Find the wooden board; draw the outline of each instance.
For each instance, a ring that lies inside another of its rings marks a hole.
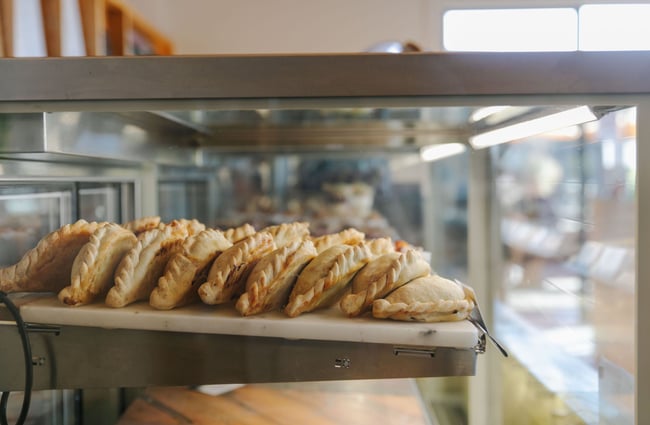
[[[358,382],[339,386],[335,384],[291,385],[248,385],[218,396],[211,396],[185,388],[149,388],[143,397],[135,400],[129,407],[117,425],[172,424],[192,423],[202,425],[238,424],[257,425],[280,425],[309,424],[320,425],[353,424],[361,425],[396,424],[424,425],[428,423],[419,397],[407,380],[384,380],[386,381]]]
[[[478,340],[478,333],[475,327],[467,321],[436,323],[417,323],[375,319],[371,317],[348,318],[337,309],[321,310],[290,318],[278,311],[244,318],[231,306],[212,306],[197,304],[167,311],[156,310],[144,302],[117,309],[108,307],[101,303],[77,307],[64,306],[54,295],[29,301],[21,306],[20,310],[25,321],[34,323],[128,329],[273,337],[296,339],[358,342],[416,346],[466,348],[474,347]]]

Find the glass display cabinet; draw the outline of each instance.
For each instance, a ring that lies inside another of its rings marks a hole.
[[[44,423],[75,423],[95,390],[117,418],[130,403],[129,393],[143,388],[221,384],[280,383],[298,386],[310,381],[413,380],[430,423],[509,424],[641,424],[650,419],[650,410],[641,402],[650,394],[648,312],[639,307],[650,297],[643,283],[650,274],[641,260],[646,249],[649,175],[640,164],[650,157],[644,140],[650,138],[650,53],[399,54],[26,59],[0,59],[0,267],[13,265],[46,234],[77,220],[123,223],[143,216],[160,216],[163,221],[192,217],[211,227],[225,229],[249,222],[257,229],[284,222],[307,221],[314,236],[354,227],[371,237],[387,237],[424,249],[434,272],[472,285],[488,327],[510,355],[503,356],[471,322],[418,323],[345,318],[330,309],[292,319],[274,313],[242,318],[231,309],[195,305],[159,312],[144,302],[114,310],[100,302],[76,308],[63,306],[52,293],[11,294],[29,328],[34,362],[34,411],[44,411]],[[21,346],[13,320],[1,309],[0,390],[25,390]]]

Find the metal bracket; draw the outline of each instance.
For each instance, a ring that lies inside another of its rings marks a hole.
[[[486,351],[487,341],[486,334],[482,332],[479,336],[479,341],[478,339],[477,345],[474,346],[474,349],[477,354],[484,354]]]

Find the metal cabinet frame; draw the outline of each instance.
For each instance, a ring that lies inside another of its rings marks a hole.
[[[643,259],[650,250],[650,225],[646,219],[650,213],[650,197],[644,195],[650,186],[650,170],[642,165],[650,161],[650,52],[572,52],[568,53],[466,53],[374,54],[120,58],[12,59],[0,60],[0,75],[7,84],[0,85],[0,112],[67,111],[132,111],[216,108],[291,108],[437,106],[483,106],[499,104],[520,105],[534,104],[545,105],[581,104],[637,106],[637,194],[637,258]],[[490,255],[495,227],[488,200],[491,192],[487,152],[475,151],[471,156],[469,239],[470,279],[489,318],[490,283],[496,279]],[[650,363],[643,360],[650,357],[650,311],[643,307],[650,299],[650,287],[641,283],[650,279],[650,267],[637,260],[636,356],[637,360],[636,389],[636,424],[650,421],[650,405],[642,402],[650,396]],[[490,423],[491,383],[497,361],[490,350],[478,360],[479,372],[470,391],[473,409],[469,418],[473,424]]]

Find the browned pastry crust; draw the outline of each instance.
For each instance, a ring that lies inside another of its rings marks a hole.
[[[275,246],[279,248],[288,244],[296,240],[303,239],[309,236],[309,222],[292,222],[290,223],[285,223],[277,225],[269,226],[261,230],[260,232],[265,232],[271,234],[274,240]]]
[[[206,226],[202,223],[195,219],[176,219],[165,224],[161,224],[157,227],[162,228],[172,228],[178,233],[188,236],[193,236],[206,229]]]
[[[159,226],[161,219],[159,216],[148,216],[130,221],[123,224],[122,225],[124,228],[131,231],[137,235],[144,232],[155,228]]]
[[[317,308],[330,306],[337,301],[356,272],[373,259],[393,250],[393,245],[389,238],[380,238],[354,245],[336,245],[324,251],[308,264],[298,277],[297,281],[290,295],[288,303],[284,311],[290,317],[295,317],[305,312],[311,311]]]
[[[236,308],[242,315],[246,316],[279,309],[285,304],[297,277],[309,261],[316,257],[317,252],[311,240],[305,239],[296,241],[272,252],[261,259],[252,271],[246,283],[246,292],[241,295],[236,304]]]
[[[382,238],[378,238],[366,240],[361,244],[369,248],[370,254],[368,261],[370,261],[380,256],[394,251],[394,245],[390,237],[384,237]]]
[[[349,228],[337,233],[323,235],[318,237],[311,238],[318,253],[320,253],[333,246],[345,244],[346,245],[354,245],[361,242],[365,239],[365,234],[353,228]]]
[[[81,249],[88,241],[99,225],[95,222],[88,223],[84,220],[80,220],[74,223],[66,225],[49,234],[39,241],[36,247],[26,252],[19,262],[14,265],[0,269],[0,290],[7,292],[57,292],[69,284],[73,261]]]
[[[207,304],[219,304],[229,302],[239,296],[245,289],[245,284],[249,274],[261,258],[276,249],[272,234],[265,232],[258,232],[242,240],[234,245],[217,258],[210,269],[207,281],[200,286],[198,292],[202,301]]]
[[[246,223],[242,225],[237,227],[227,229],[223,231],[225,237],[229,240],[234,244],[249,236],[253,235],[256,231],[254,227],[250,223]]]
[[[394,320],[431,322],[448,321],[459,321],[468,317],[475,305],[475,297],[473,291],[469,287],[465,288],[454,282],[437,275],[431,275],[415,279],[397,289],[383,299],[373,300],[373,316],[377,318],[389,318]]]
[[[109,223],[99,227],[91,236],[88,242],[84,245],[75,258],[71,269],[70,285],[62,289],[58,295],[59,300],[67,305],[77,306],[87,304],[93,301],[97,298],[105,295],[113,284],[115,269],[124,256],[136,243],[137,239],[133,232],[113,223]]]
[[[371,261],[355,275],[350,286],[351,292],[342,297],[339,305],[342,311],[350,316],[357,316],[370,308],[374,300],[382,297],[399,287],[414,279],[429,275],[431,271],[429,264],[414,250],[408,250],[404,253],[394,252],[383,255]]]
[[[171,257],[179,250],[188,234],[188,227],[183,226],[161,225],[161,227],[144,232],[139,236],[136,244],[123,258],[115,271],[115,284],[109,291],[106,298],[106,304],[111,307],[123,307],[136,301],[149,299],[151,292],[164,272],[166,266]]]
[[[164,273],[160,278],[157,285],[151,293],[149,300],[151,306],[158,309],[166,310],[185,305],[198,300],[197,289],[198,285],[205,280],[208,271],[213,261],[223,252],[231,247],[232,243],[225,238],[222,232],[212,229],[207,229],[197,234],[191,236],[184,241],[181,250],[175,253],[167,264]]]

